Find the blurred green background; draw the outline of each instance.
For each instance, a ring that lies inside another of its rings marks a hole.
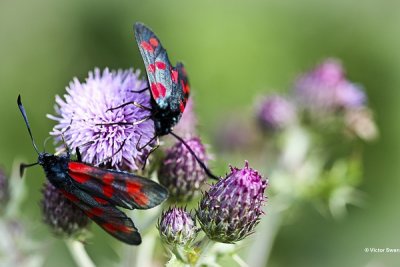
[[[70,0],[59,1],[43,0],[32,1],[0,0],[0,88],[1,92],[0,117],[0,163],[9,172],[15,159],[33,162],[36,156],[16,105],[17,94],[21,94],[38,144],[42,144],[53,124],[44,114],[53,113],[54,94],[63,94],[65,86],[76,76],[82,80],[93,67],[128,68],[144,68],[133,37],[132,26],[135,21],[142,21],[151,27],[161,39],[173,62],[179,59],[184,62],[189,73],[202,132],[206,138],[217,122],[218,115],[231,111],[250,110],[256,97],[263,93],[288,90],[296,75],[309,69],[326,57],[336,57],[341,59],[351,80],[364,85],[369,98],[369,105],[374,109],[381,135],[378,141],[366,147],[364,161],[365,179],[361,189],[368,195],[366,207],[351,208],[348,216],[343,222],[324,218],[311,207],[306,207],[297,222],[283,226],[272,253],[270,266],[393,266],[400,263],[400,254],[364,254],[364,247],[400,248],[400,193],[400,163],[400,125],[397,118],[400,113],[400,49],[400,3],[396,1],[283,1],[239,0],[201,1],[93,1]],[[34,221],[41,221],[38,207],[40,187],[44,178],[41,168],[33,168],[28,171],[29,200],[24,211]],[[55,241],[47,260],[47,266],[71,266],[71,259],[60,241]],[[103,253],[107,246],[94,241],[88,253]],[[106,252],[99,259],[116,256]],[[99,240],[110,240],[104,234]],[[240,162],[232,162],[241,166],[246,154]],[[36,229],[40,233],[47,230]]]

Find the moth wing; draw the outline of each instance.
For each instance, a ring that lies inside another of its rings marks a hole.
[[[175,99],[179,100],[178,104],[180,113],[183,113],[189,97],[190,95],[190,86],[189,81],[186,70],[185,69],[183,63],[179,62],[178,62],[176,67],[174,68],[177,72],[177,82],[173,91],[175,95]]]
[[[64,196],[71,201],[78,207],[91,219],[109,234],[121,241],[133,245],[139,245],[141,242],[141,237],[132,220],[123,212],[105,200],[100,203],[93,197],[91,195],[75,186],[72,185],[61,190]]]
[[[168,196],[168,190],[161,185],[149,179],[131,173],[119,171],[103,169],[80,162],[70,161],[68,167],[68,173],[75,186],[95,197],[98,202],[105,201],[109,202],[114,205],[129,209],[148,209],[158,205],[164,201]]]
[[[171,74],[172,67],[166,51],[155,33],[142,23],[135,23],[134,27],[135,37],[142,57],[144,62],[148,78],[150,90],[155,101],[161,109],[168,108],[169,101],[172,95],[173,85],[173,80]]]

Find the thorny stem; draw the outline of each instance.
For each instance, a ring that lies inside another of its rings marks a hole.
[[[87,253],[84,246],[81,242],[74,240],[66,240],[65,243],[71,254],[71,255],[78,267],[96,267],[92,260]]]

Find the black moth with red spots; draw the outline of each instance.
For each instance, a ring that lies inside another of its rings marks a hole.
[[[166,51],[157,37],[148,27],[141,23],[135,23],[134,28],[136,40],[145,65],[149,87],[152,96],[151,109],[152,113],[150,117],[154,120],[156,136],[151,141],[157,139],[158,144],[158,137],[169,134],[173,135],[177,139],[182,142],[210,178],[218,180],[219,178],[213,174],[197,156],[182,138],[173,133],[173,128],[179,121],[183,113],[190,94],[190,86],[186,71],[182,63],[178,62],[175,67],[171,65]],[[150,152],[154,151],[155,147]]]
[[[155,128],[157,136],[169,134],[174,126],[178,123],[184,110],[189,97],[190,89],[188,78],[186,72],[182,63],[178,63],[175,67],[171,65],[166,51],[157,37],[148,27],[141,23],[134,24],[135,37],[144,62],[147,74],[149,86],[152,97],[152,116],[155,123]]]
[[[141,244],[141,237],[132,220],[123,212],[116,207],[131,209],[148,209],[158,205],[168,197],[168,191],[164,187],[149,179],[126,172],[104,169],[80,162],[70,160],[70,154],[68,150],[66,155],[58,156],[43,152],[39,152],[32,136],[26,113],[19,95],[17,103],[24,119],[34,147],[38,155],[38,162],[29,165],[21,164],[21,174],[26,167],[32,166],[38,164],[42,166],[49,181],[56,188],[68,199],[78,207],[91,219],[112,236],[128,244],[137,245]]]

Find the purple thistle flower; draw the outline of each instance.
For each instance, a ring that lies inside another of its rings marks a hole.
[[[43,197],[41,204],[43,215],[44,222],[50,226],[54,230],[55,234],[60,235],[64,235],[71,236],[77,234],[82,230],[89,224],[90,220],[81,209],[80,209],[69,200],[65,198],[63,194],[49,182],[46,182],[43,187],[42,191]]]
[[[174,133],[178,134],[179,136],[186,137],[191,137],[195,135],[196,135],[197,121],[197,117],[194,111],[193,97],[191,96],[188,101],[185,107],[185,109],[178,123],[174,128]]]
[[[231,167],[231,173],[211,187],[209,191],[204,193],[197,210],[197,214],[201,227],[208,237],[212,240],[225,243],[234,243],[244,238],[253,233],[255,226],[259,223],[260,217],[263,213],[262,208],[265,202],[264,192],[269,181],[262,179],[258,172],[250,168],[246,160],[245,168],[241,169]]]
[[[353,108],[362,106],[366,100],[366,95],[360,87],[347,80],[342,66],[339,61],[332,59],[328,59],[307,74],[301,76],[295,83],[294,89],[297,97],[302,104],[308,109],[319,111],[333,111],[342,108]]]
[[[159,231],[161,237],[164,242],[171,245],[189,245],[196,237],[198,233],[195,220],[190,213],[187,212],[185,208],[174,207],[169,209],[161,214],[161,219],[158,223],[157,227]]]
[[[260,104],[258,110],[257,114],[258,120],[261,126],[268,131],[272,131],[281,130],[287,126],[294,122],[296,115],[295,108],[293,104],[283,97],[277,95],[273,96],[265,97]]]
[[[181,142],[177,142],[175,145],[166,151],[166,156],[158,172],[158,178],[161,184],[167,187],[172,198],[178,201],[189,201],[199,192],[200,188],[206,180],[207,178],[205,171],[198,163],[193,156]],[[190,147],[200,160],[207,164],[208,157],[207,157],[205,148],[200,139],[196,137],[184,140]]]
[[[127,168],[133,170],[139,169],[144,163],[144,159],[149,150],[145,149],[138,151],[136,147],[140,137],[140,145],[147,143],[155,134],[154,123],[151,119],[136,125],[100,125],[102,124],[122,122],[134,122],[150,115],[150,111],[129,105],[111,111],[110,108],[116,107],[128,102],[133,101],[148,107],[150,106],[150,94],[146,93],[135,93],[131,91],[143,89],[147,85],[144,80],[139,79],[139,71],[126,70],[110,71],[106,69],[101,73],[99,69],[95,69],[94,72],[90,72],[86,81],[81,83],[76,77],[66,89],[67,93],[63,98],[56,96],[56,116],[48,115],[49,118],[58,122],[50,134],[56,136],[57,141],[61,141],[62,132],[66,142],[72,151],[77,147],[81,149],[83,161],[93,164],[98,164],[112,156],[112,160],[106,161],[112,166],[118,168]],[[121,147],[121,151],[116,153]]]

